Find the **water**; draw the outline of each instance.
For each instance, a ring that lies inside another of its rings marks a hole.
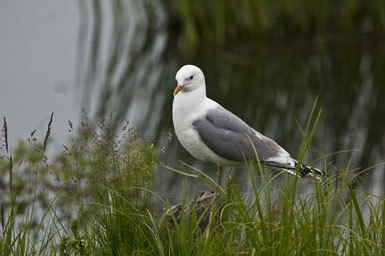
[[[328,155],[326,161],[334,172],[341,168],[346,168],[350,161],[350,169],[358,168],[363,169],[385,161],[385,103],[382,99],[385,95],[385,45],[382,40],[365,38],[361,36],[338,36],[320,35],[309,38],[299,38],[295,37],[265,40],[236,40],[222,44],[208,43],[188,44],[180,27],[168,25],[168,15],[159,1],[152,1],[152,8],[143,1],[113,2],[83,1],[78,4],[74,1],[51,5],[43,1],[46,9],[55,8],[41,22],[47,26],[53,23],[50,19],[59,20],[62,27],[55,26],[52,30],[38,29],[40,23],[19,12],[20,20],[34,27],[33,38],[39,41],[32,45],[27,36],[28,26],[15,27],[11,10],[7,16],[0,15],[3,20],[0,31],[9,33],[8,37],[2,37],[0,47],[3,56],[0,65],[2,93],[0,100],[1,115],[7,115],[12,136],[23,137],[35,128],[41,127],[42,132],[50,112],[56,111],[56,118],[53,135],[64,141],[66,136],[66,119],[78,120],[82,107],[96,120],[111,113],[115,121],[120,122],[126,118],[140,130],[143,136],[148,136],[161,147],[166,147],[166,153],[161,155],[165,163],[180,170],[190,170],[177,160],[182,160],[214,175],[215,165],[196,162],[180,145],[174,135],[172,142],[168,142],[166,133],[173,128],[171,116],[172,92],[176,85],[174,78],[176,71],[184,64],[196,64],[205,72],[208,95],[262,133],[274,139],[294,156],[298,155],[302,137],[301,131],[306,125],[313,104],[318,97],[317,112],[322,108],[322,114],[311,144],[313,157],[318,167],[323,167],[322,153]],[[179,200],[183,181],[191,182],[164,168],[158,168],[155,177],[155,191],[175,201]],[[380,165],[362,174],[368,191],[379,193],[385,181],[384,166]],[[16,45],[27,53],[11,54],[8,48]],[[19,9],[13,1],[3,2],[16,13]],[[206,189],[201,183],[193,181],[193,190]],[[232,174],[242,181],[242,170],[234,170]],[[27,9],[26,13],[45,13],[40,9]],[[16,31],[20,37],[10,37]],[[27,76],[27,69],[34,77]],[[9,86],[17,83],[19,87]]]
[[[7,0],[0,3],[0,116],[7,118],[9,129],[9,137],[10,143],[14,149],[18,139],[26,139],[33,130],[37,129],[37,135],[44,138],[45,132],[51,112],[55,112],[52,135],[57,139],[53,147],[60,148],[67,136],[67,120],[78,120],[80,113],[80,102],[76,95],[80,93],[75,87],[75,69],[79,20],[79,10],[76,1],[58,1],[40,0],[32,2]]]
[[[328,156],[326,160],[331,170],[336,171],[341,168],[366,168],[384,161],[385,129],[385,105],[381,98],[385,95],[383,70],[385,53],[384,44],[379,40],[371,40],[358,36],[335,36],[321,35],[310,38],[290,38],[266,41],[259,40],[235,41],[224,44],[204,43],[191,46],[184,40],[183,31],[167,25],[167,14],[158,6],[155,12],[150,12],[142,6],[126,6],[127,12],[138,13],[132,16],[113,12],[112,34],[108,43],[109,53],[101,60],[90,58],[87,67],[99,65],[99,70],[87,73],[92,77],[88,86],[93,88],[100,102],[95,108],[95,118],[112,112],[117,121],[127,116],[145,134],[149,134],[162,146],[166,146],[165,163],[181,169],[188,169],[178,162],[179,159],[199,167],[213,174],[215,166],[197,162],[185,152],[175,138],[170,145],[161,133],[172,129],[171,112],[172,93],[176,83],[173,77],[180,66],[190,63],[201,67],[205,74],[207,85],[207,94],[261,132],[275,139],[294,156],[298,155],[302,138],[301,129],[305,127],[314,101],[318,96],[317,112],[322,107],[322,113],[312,143],[312,153],[317,166],[323,167],[320,151]],[[177,197],[183,183],[178,175],[160,168],[156,175],[156,188],[161,194],[170,196],[170,191],[174,191]],[[368,180],[369,185],[374,179],[379,184],[385,181],[384,167],[380,166],[360,175]],[[83,48],[94,49],[99,40],[83,43]],[[87,29],[90,38],[103,32]],[[87,101],[93,101],[91,95]],[[237,175],[238,170],[232,173]]]

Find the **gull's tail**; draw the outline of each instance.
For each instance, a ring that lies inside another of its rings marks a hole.
[[[307,178],[307,177],[311,178],[315,176],[317,179],[321,180],[325,177],[325,173],[321,170],[317,168],[308,165],[302,164],[300,164],[300,165],[297,172],[295,169],[296,169],[298,165],[298,161],[297,161],[293,159],[295,164],[294,168],[292,169],[285,168],[287,169],[285,170],[294,175],[296,175],[302,178]]]
[[[310,165],[301,164],[299,165],[297,160],[294,159],[290,157],[291,158],[287,158],[291,161],[287,163],[289,164],[283,165],[284,164],[278,162],[266,161],[266,164],[270,166],[287,172],[293,175],[303,178],[312,178],[314,177],[321,181],[325,176],[325,173],[321,170],[317,168],[309,166]]]

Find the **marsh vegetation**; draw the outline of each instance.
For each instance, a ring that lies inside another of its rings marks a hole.
[[[2,130],[0,168],[2,189],[0,250],[3,255],[155,255],[232,255],[236,254],[259,255],[272,254],[283,255],[379,255],[385,252],[385,198],[381,195],[375,195],[353,188],[351,181],[358,178],[348,164],[345,169],[340,169],[337,174],[328,173],[328,177],[322,183],[315,179],[310,183],[313,189],[302,194],[297,190],[298,178],[291,175],[267,171],[261,163],[247,163],[248,177],[252,184],[251,197],[243,197],[241,187],[229,175],[225,188],[217,187],[213,179],[202,171],[191,167],[189,172],[180,171],[161,163],[158,157],[162,152],[157,153],[152,143],[137,136],[135,128],[126,123],[118,132],[105,126],[105,119],[96,125],[85,116],[79,129],[74,132],[72,122],[68,124],[70,140],[68,145],[63,145],[63,152],[51,160],[46,158],[45,149],[49,144],[52,119],[48,125],[46,136],[42,139],[34,137],[34,131],[25,143],[21,143],[12,151],[7,139],[7,124],[5,118]],[[188,183],[182,191],[181,209],[189,208],[174,214],[167,199],[156,194],[152,189],[154,169],[157,165],[165,171],[174,171],[177,175],[193,177],[194,182],[208,183],[217,194],[206,203],[206,207],[199,209],[188,197],[189,189]],[[300,161],[309,153],[309,146],[320,116],[314,114],[315,107],[303,132],[303,140],[299,157]]]

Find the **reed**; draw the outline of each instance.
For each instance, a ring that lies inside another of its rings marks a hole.
[[[366,1],[356,0],[330,1],[317,0],[313,1],[300,0],[294,1],[281,0],[275,1],[264,0],[260,1],[246,0],[236,1],[172,0],[163,0],[170,17],[171,23],[177,25],[179,20],[183,25],[187,41],[193,44],[203,41],[212,41],[222,44],[231,39],[261,37],[272,38],[295,35],[309,36],[323,34],[374,34],[381,37],[385,31],[385,3],[381,0]]]
[[[298,190],[298,184],[304,181],[290,175],[268,171],[260,162],[247,162],[247,168],[252,185],[247,197],[241,195],[242,186],[228,176],[225,188],[218,190],[206,210],[199,208],[196,201],[188,201],[189,189],[188,183],[182,191],[182,205],[171,209],[188,209],[175,214],[167,207],[163,211],[156,208],[153,203],[157,201],[167,206],[166,201],[152,191],[152,181],[154,166],[159,165],[152,144],[137,137],[135,129],[126,124],[119,134],[105,126],[103,119],[97,127],[86,117],[77,133],[69,121],[70,144],[64,147],[64,151],[52,164],[43,157],[32,157],[31,151],[43,153],[45,137],[42,141],[31,139],[29,147],[22,146],[2,157],[0,163],[1,169],[6,169],[13,178],[9,188],[9,202],[2,202],[0,245],[1,255],[133,255],[232,255],[236,254],[255,255],[358,255],[382,255],[385,251],[385,200],[383,196],[360,191],[351,185],[355,176],[348,163],[345,169],[334,171],[325,166],[328,176],[322,184],[316,178],[305,183],[313,189],[304,193]],[[316,129],[321,111],[314,104],[308,122],[303,130],[303,140],[298,159],[303,159],[305,154],[309,154],[311,139]],[[201,170],[191,167],[192,172],[188,174],[169,166],[169,170],[195,178],[195,182],[202,182],[216,186],[215,182]],[[51,190],[40,203],[44,207],[36,220],[37,201],[45,196],[38,193],[44,189]],[[58,177],[56,188],[41,176],[50,174]],[[23,197],[30,193],[30,204],[23,207]],[[161,225],[167,210],[170,225]],[[32,184],[32,190],[28,189],[27,182],[23,182],[23,177]],[[35,175],[24,175],[25,168]],[[65,209],[77,214],[65,214]]]

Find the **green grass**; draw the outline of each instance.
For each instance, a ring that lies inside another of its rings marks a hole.
[[[259,163],[248,163],[247,168],[253,186],[248,199],[241,196],[238,185],[228,176],[225,190],[217,190],[217,195],[202,215],[195,212],[195,206],[187,201],[188,189],[183,190],[182,209],[189,204],[189,213],[182,212],[180,217],[169,215],[168,225],[164,225],[164,212],[154,208],[154,200],[166,201],[151,191],[154,167],[161,164],[156,158],[152,144],[137,137],[135,130],[127,124],[119,134],[114,134],[102,123],[95,128],[91,121],[85,118],[79,131],[75,132],[69,122],[70,143],[53,162],[46,161],[45,150],[50,141],[48,134],[42,142],[35,138],[34,131],[26,144],[21,144],[11,153],[7,139],[7,126],[4,119],[0,165],[2,177],[8,176],[8,201],[2,201],[0,244],[0,255],[385,255],[385,198],[354,189],[350,183],[355,177],[347,162],[345,170],[338,170],[338,177],[326,168],[329,178],[321,183],[314,179],[310,183],[314,192],[301,193],[297,191],[298,178],[284,174],[268,171]],[[314,105],[307,126],[301,130],[304,138],[299,157],[300,161],[309,153],[310,143],[321,112],[316,113]],[[214,182],[201,171],[191,168],[196,174],[185,174],[210,184]],[[200,225],[206,215],[210,221],[207,227],[202,229]],[[40,206],[44,211],[36,216],[35,211]],[[278,182],[282,175],[284,182]],[[272,190],[278,191],[273,195]]]

